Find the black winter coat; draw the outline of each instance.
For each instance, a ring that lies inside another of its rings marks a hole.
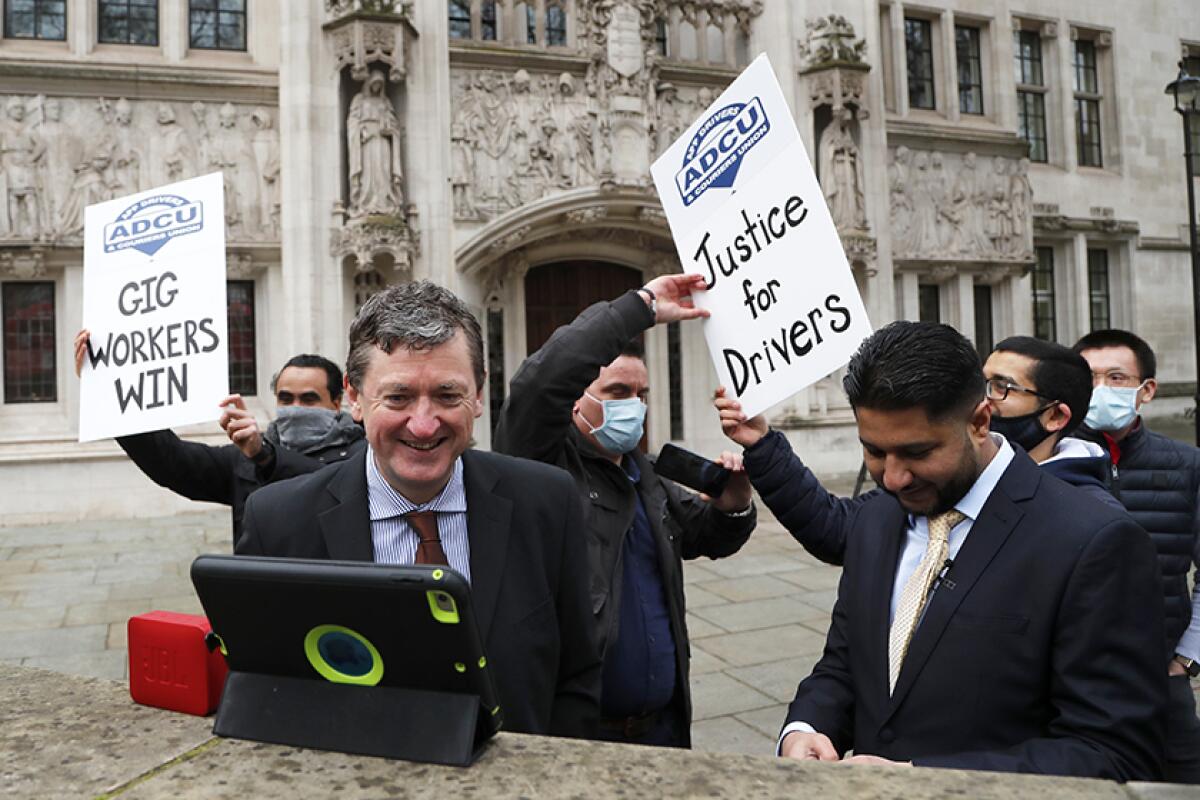
[[[570,324],[559,328],[539,351],[530,356],[515,374],[492,442],[495,451],[557,465],[571,474],[584,501],[592,607],[601,654],[615,637],[621,599],[623,543],[635,512],[635,491],[624,471],[601,454],[578,432],[572,419],[572,407],[605,366],[615,359],[627,342],[654,324],[652,313],[638,293],[632,290],[614,301],[597,303],[585,310]],[[641,495],[659,550],[661,571],[676,646],[677,686],[682,698],[682,731],[690,728],[689,647],[685,616],[682,559],[719,558],[733,554],[745,543],[756,524],[755,512],[744,518],[730,518],[691,493],[655,475],[652,462],[635,449],[631,454],[642,474],[636,490]]]

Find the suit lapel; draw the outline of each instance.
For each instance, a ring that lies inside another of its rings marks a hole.
[[[464,486],[467,504],[467,519],[470,556],[472,592],[481,641],[486,642],[494,616],[503,576],[508,548],[513,501],[494,492],[499,476],[494,467],[476,452],[468,450],[464,454]]]
[[[901,549],[906,539],[907,514],[898,502],[891,502],[879,525],[876,546],[867,550],[867,558],[874,558],[874,564],[864,572],[870,582],[871,590],[868,611],[871,649],[868,656],[873,686],[887,695],[889,667],[888,650],[892,590]]]
[[[889,716],[895,713],[926,663],[957,609],[1007,540],[1024,514],[1017,502],[1032,495],[1040,476],[1034,463],[1022,453],[1018,452],[985,503],[957,555],[949,576],[952,583],[939,587],[930,598],[922,620],[914,633],[892,696]]]
[[[327,488],[333,502],[332,506],[318,515],[318,522],[330,560],[373,561],[373,548],[371,532],[365,458],[368,449],[363,448],[359,453],[332,469],[339,469],[338,475],[331,480]]]

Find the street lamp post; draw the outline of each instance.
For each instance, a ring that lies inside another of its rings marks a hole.
[[[1197,244],[1197,228],[1194,183],[1192,172],[1194,159],[1200,156],[1192,151],[1192,124],[1200,124],[1200,76],[1190,76],[1181,60],[1178,77],[1166,87],[1166,93],[1173,96],[1176,110],[1182,117],[1185,149],[1185,172],[1188,202],[1189,249],[1191,259],[1194,323],[1194,345],[1196,356],[1196,389],[1195,402],[1196,444],[1200,447],[1200,249]]]

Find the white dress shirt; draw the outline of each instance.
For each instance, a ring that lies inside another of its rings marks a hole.
[[[470,550],[467,529],[467,514],[462,458],[456,459],[450,480],[438,495],[425,504],[414,504],[394,489],[381,474],[372,449],[368,446],[366,464],[370,523],[375,563],[388,564],[414,564],[420,537],[403,515],[413,511],[435,511],[441,545],[450,566],[470,582]]]
[[[999,449],[967,493],[953,507],[964,515],[965,519],[951,529],[948,539],[948,558],[955,559],[984,505],[1014,457],[1014,451],[1003,436],[994,432],[989,434]],[[893,617],[905,584],[921,562],[928,544],[928,516],[908,514],[905,538],[900,554],[893,583],[889,616],[889,624]],[[777,741],[776,754],[780,754],[783,739],[791,732],[816,732],[812,726],[798,720],[785,726]]]

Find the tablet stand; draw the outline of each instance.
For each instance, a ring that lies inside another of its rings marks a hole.
[[[362,687],[318,680],[236,671],[229,672],[213,730],[219,736],[364,755],[469,767],[487,737],[479,723],[480,705],[478,696],[390,687]]]

